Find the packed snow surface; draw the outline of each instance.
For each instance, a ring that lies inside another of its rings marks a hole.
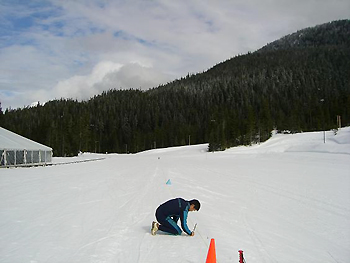
[[[333,131],[327,131],[325,144],[322,132],[283,135],[278,133],[265,143],[248,147],[236,147],[223,152],[207,153],[207,145],[199,145],[153,150],[137,154],[110,154],[102,155],[86,154],[73,158],[54,158],[54,162],[70,164],[31,168],[0,169],[0,263],[24,263],[127,262],[175,262],[205,262],[211,238],[215,239],[217,262],[222,263],[238,262],[238,250],[243,250],[246,263],[298,262],[303,263],[350,262],[350,128],[343,128],[335,135]],[[197,223],[195,236],[173,236],[158,232],[155,237],[150,234],[151,223],[155,218],[154,213],[159,204],[176,197],[200,199],[202,206],[199,212],[189,212],[188,224],[191,229]],[[165,184],[170,179],[171,184]]]

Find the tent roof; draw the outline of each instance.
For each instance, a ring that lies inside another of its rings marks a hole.
[[[31,140],[12,132],[0,127],[0,150],[6,149],[7,150],[37,150],[52,151],[52,148],[49,147],[36,142]]]

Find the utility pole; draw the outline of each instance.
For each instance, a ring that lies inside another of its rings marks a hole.
[[[341,127],[341,116],[339,115],[337,115],[337,123],[339,130]]]
[[[326,143],[326,134],[325,121],[325,117],[323,112],[323,122],[324,136],[324,143]],[[323,99],[321,99],[320,101],[322,104],[324,109],[324,104],[325,100]]]

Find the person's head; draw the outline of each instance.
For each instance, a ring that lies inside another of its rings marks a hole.
[[[199,211],[200,207],[200,202],[198,200],[194,199],[189,201],[190,205],[189,211]]]

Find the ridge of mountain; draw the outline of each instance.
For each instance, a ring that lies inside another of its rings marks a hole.
[[[257,51],[258,52],[276,51],[277,50],[296,48],[304,48],[311,47],[330,46],[339,45],[350,46],[350,19],[344,19],[330,22],[311,27],[306,28],[285,36],[266,45]]]

